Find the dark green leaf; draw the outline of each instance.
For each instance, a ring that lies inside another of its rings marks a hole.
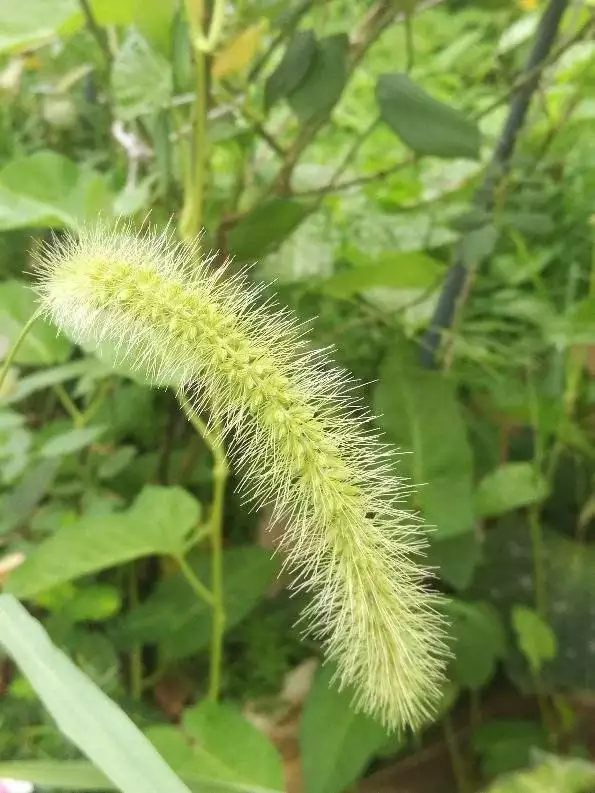
[[[280,63],[267,79],[265,86],[265,108],[269,110],[278,99],[289,96],[300,84],[304,79],[313,61],[317,47],[315,36],[312,30],[297,30],[289,41]]]
[[[51,642],[43,629],[11,595],[0,595],[0,642],[26,677],[63,734],[71,741],[124,793],[137,793],[142,789],[144,793],[188,793],[188,789],[174,774],[125,714]]]
[[[468,602],[452,598],[445,605],[450,624],[448,633],[452,641],[453,658],[450,664],[450,677],[461,686],[477,690],[487,683],[494,674],[497,661],[505,655],[506,645],[504,628],[496,610],[488,604]]]
[[[228,243],[229,249],[238,262],[246,262],[261,258],[275,250],[298,226],[311,211],[311,206],[294,200],[282,198],[276,198],[260,204],[245,216],[240,219],[238,223],[231,228],[228,237]]]
[[[453,386],[442,374],[425,370],[411,360],[405,350],[397,349],[386,358],[381,368],[380,382],[376,389],[375,410],[382,415],[379,421],[387,433],[388,439],[404,450],[413,454],[401,458],[399,468],[402,472],[404,465],[409,462],[411,476],[420,487],[417,496],[424,518],[438,529],[434,536],[440,539],[468,533],[474,524],[472,484],[472,455]]]
[[[437,568],[441,580],[458,590],[465,590],[472,580],[474,571],[481,558],[481,546],[477,533],[473,530],[466,533],[452,537],[436,537],[430,536],[430,545],[426,555],[429,566]]]
[[[328,115],[341,96],[347,80],[347,69],[346,56],[348,40],[346,35],[338,34],[321,39],[318,43],[312,64],[305,77],[289,97],[290,106],[301,122],[305,123]]]
[[[536,471],[534,464],[521,462],[503,464],[483,478],[479,484],[476,494],[476,507],[478,515],[482,517],[491,517],[502,514],[511,510],[542,502],[547,497],[549,490],[548,483],[540,473]]]
[[[474,729],[472,738],[474,751],[481,757],[481,764],[484,774],[491,777],[527,766],[535,749],[545,749],[548,743],[547,732],[543,725],[529,721],[517,721],[495,720],[480,725]]]
[[[201,650],[208,645],[211,626],[211,616],[209,606],[198,599],[185,580],[179,573],[161,582],[153,594],[143,603],[129,612],[118,624],[113,632],[113,636],[119,647],[126,648],[138,643],[160,644],[165,659],[175,660],[189,656]],[[247,546],[227,549],[223,557],[224,603],[227,630],[231,628],[247,615],[264,594],[271,581],[274,570],[274,564],[268,552],[256,547]],[[200,553],[192,562],[192,568],[199,579],[208,585],[210,575],[210,557]]]
[[[479,159],[481,136],[476,123],[466,118],[461,112],[438,100],[428,94],[405,74],[394,73],[381,75],[377,80],[376,94],[382,118],[395,133],[416,153],[447,158],[459,158]]]

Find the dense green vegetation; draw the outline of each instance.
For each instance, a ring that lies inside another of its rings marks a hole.
[[[36,307],[31,262],[44,242],[102,218],[108,226],[121,216],[139,232],[145,222],[189,240],[204,229],[204,248],[232,258],[231,271],[256,262],[249,275],[310,323],[313,341],[364,382],[363,395],[389,442],[404,451],[394,475],[410,477],[417,487],[407,497],[429,528],[429,559],[444,600],[452,656],[440,711],[419,735],[390,735],[330,683],[333,669],[318,663],[321,648],[295,624],[308,595],[289,596],[276,547],[285,526],[268,524],[268,513],[250,511],[235,490],[239,472],[224,467],[221,451],[189,424],[171,389],[156,389],[127,365],[113,366],[113,351],[82,349],[44,320],[35,323],[12,359],[0,393],[0,778],[30,779],[43,790],[340,792],[346,790],[584,793],[595,790],[592,689],[595,685],[595,135],[595,6],[591,0],[236,0],[20,0],[0,10],[0,353],[5,359]],[[503,134],[512,109],[525,98],[529,112]],[[442,319],[435,313],[451,296],[455,311]],[[536,65],[525,64],[550,35]],[[463,279],[453,294],[453,261]]]

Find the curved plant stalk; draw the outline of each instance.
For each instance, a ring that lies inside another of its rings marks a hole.
[[[272,504],[274,516],[289,526],[282,545],[297,588],[310,591],[313,599],[302,617],[308,629],[322,640],[328,658],[336,661],[339,684],[355,686],[354,704],[393,728],[416,727],[429,718],[439,697],[445,654],[441,618],[415,556],[425,544],[425,534],[417,520],[400,507],[408,488],[394,475],[393,452],[378,441],[366,413],[353,398],[353,381],[341,370],[333,368],[323,352],[309,350],[300,327],[287,311],[276,310],[259,300],[259,290],[240,276],[228,277],[223,268],[213,269],[213,259],[201,258],[198,246],[176,243],[170,235],[147,232],[140,237],[128,228],[113,232],[99,226],[68,237],[43,250],[37,260],[41,309],[61,328],[80,343],[108,341],[116,346],[116,354],[158,381],[176,382],[181,399],[190,403],[194,416],[209,411],[207,431],[218,427],[230,448],[230,459],[243,471],[243,493],[256,505]]]

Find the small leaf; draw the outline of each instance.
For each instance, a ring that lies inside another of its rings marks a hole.
[[[132,120],[141,115],[158,111],[168,104],[171,98],[173,87],[172,66],[159,54],[152,49],[146,40],[136,32],[131,31],[116,54],[112,70],[112,90],[119,116],[124,120]]]
[[[64,582],[145,556],[156,554],[179,555],[183,550],[185,540],[191,529],[196,526],[200,514],[199,505],[190,494],[178,487],[164,487],[151,485],[144,488],[128,512],[88,516],[61,528],[53,535],[34,549],[23,564],[10,575],[5,588],[21,598],[27,598]]]
[[[280,63],[267,79],[265,86],[265,108],[269,110],[278,99],[289,96],[303,81],[311,66],[316,52],[316,39],[312,30],[308,29],[295,32],[289,41]]]
[[[396,289],[428,289],[432,284],[436,284],[444,271],[444,267],[442,263],[419,251],[413,252],[395,252],[385,257],[378,263],[372,263],[368,266],[359,266],[333,276],[318,283],[318,290],[335,297],[345,298],[364,290],[379,286],[389,287]]]
[[[327,665],[318,670],[307,697],[300,722],[299,737],[301,756],[301,764],[305,793],[338,793],[347,789],[359,776],[367,763],[388,742],[389,737],[381,725],[364,714],[355,712],[352,705],[352,694],[347,690],[339,692],[331,680],[334,671]]]
[[[212,74],[215,79],[220,79],[245,69],[256,53],[266,27],[266,23],[262,21],[248,27],[232,39],[215,57],[212,66]]]
[[[321,39],[318,43],[314,57],[306,75],[299,85],[289,96],[289,104],[301,123],[305,123],[328,115],[341,96],[347,80],[347,67],[346,58],[348,39],[345,34],[338,34]]]
[[[164,793],[189,793],[188,789],[175,775],[125,714],[51,642],[43,629],[11,595],[0,595],[0,643],[19,667],[64,735],[71,741],[124,793]]]
[[[405,74],[394,73],[381,75],[377,80],[376,95],[382,118],[401,140],[414,151],[421,154],[447,158],[459,158],[479,159],[481,140],[480,132],[475,122],[468,120],[461,112],[434,98],[417,85]]]
[[[246,262],[261,258],[275,250],[299,225],[311,211],[311,206],[294,200],[282,198],[276,198],[258,205],[231,228],[228,237],[229,248],[238,262]]]
[[[11,280],[0,283],[0,337],[6,337],[7,346],[14,343],[26,323],[37,309],[37,302],[34,292],[25,282]],[[68,356],[72,348],[68,340],[58,334],[55,328],[43,319],[38,319],[29,331],[14,359],[15,363],[31,365],[48,365],[64,361]]]
[[[472,738],[474,751],[480,756],[482,769],[485,775],[491,777],[517,769],[529,764],[534,749],[546,749],[548,742],[547,730],[542,725],[535,722],[518,720],[513,721],[499,720],[494,720],[480,725],[474,729]]]
[[[473,530],[453,537],[429,537],[430,543],[427,553],[427,562],[430,567],[436,567],[441,580],[458,590],[465,590],[472,581],[475,569],[481,558],[481,546],[477,533]]]
[[[478,486],[476,494],[476,507],[478,515],[482,517],[492,517],[516,509],[534,504],[541,503],[548,495],[549,487],[547,482],[531,463],[525,462],[504,463],[482,479]]]
[[[538,673],[542,667],[544,662],[552,659],[556,656],[557,648],[556,637],[549,624],[533,610],[517,604],[512,611],[512,622],[518,641],[519,646],[534,673]]]
[[[40,449],[40,456],[47,459],[55,457],[63,456],[80,451],[95,442],[104,432],[105,428],[101,426],[92,426],[79,429],[73,429],[55,436],[46,442]]]
[[[104,375],[110,371],[99,362],[90,357],[58,366],[52,367],[21,378],[18,382],[15,392],[6,400],[6,404],[13,404],[22,400],[39,391],[64,382],[86,376],[91,377]]]

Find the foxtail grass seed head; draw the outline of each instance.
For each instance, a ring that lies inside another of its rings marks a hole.
[[[243,275],[232,276],[200,254],[199,246],[176,243],[171,234],[146,231],[139,235],[127,226],[115,232],[99,226],[54,242],[38,256],[39,292],[43,311],[80,345],[110,343],[119,357],[157,382],[174,381],[196,411],[206,411],[212,424],[222,428],[231,462],[244,474],[240,488],[258,506],[271,505],[274,517],[288,525],[282,542],[287,564],[293,573],[294,587],[312,594],[302,620],[322,642],[328,658],[336,663],[338,685],[354,688],[354,706],[380,719],[389,729],[417,728],[431,718],[439,698],[446,654],[436,595],[427,588],[427,574],[414,559],[425,544],[424,528],[400,506],[408,487],[394,475],[393,451],[378,440],[367,413],[353,397],[354,383],[345,372],[333,367],[324,352],[310,350],[302,328],[288,311],[274,308]]]

